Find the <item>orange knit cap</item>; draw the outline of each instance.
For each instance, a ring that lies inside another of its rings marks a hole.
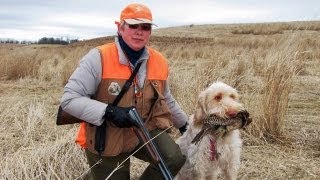
[[[144,23],[153,24],[152,19],[152,14],[149,8],[146,6],[142,4],[132,3],[134,4],[130,4],[123,9],[120,16],[120,21],[124,21],[129,24],[140,24]]]

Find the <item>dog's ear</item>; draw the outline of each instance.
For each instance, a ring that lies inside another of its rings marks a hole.
[[[199,95],[197,104],[194,116],[194,125],[201,125],[203,120],[205,117],[207,113],[206,110],[206,100],[205,93],[200,93],[200,95]]]

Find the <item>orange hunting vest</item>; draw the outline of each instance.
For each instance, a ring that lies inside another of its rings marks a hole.
[[[146,66],[147,70],[146,79],[142,90],[142,95],[138,97],[135,95],[133,86],[132,85],[119,102],[118,106],[125,107],[135,106],[144,121],[145,125],[149,130],[158,129],[166,129],[172,125],[172,117],[164,98],[164,93],[165,83],[168,77],[168,66],[164,57],[158,52],[148,47],[149,58]],[[110,43],[98,47],[101,55],[102,71],[102,79],[99,85],[96,93],[94,99],[108,104],[113,102],[116,96],[112,93],[110,93],[110,89],[114,84],[118,84],[121,88],[132,73],[129,65],[124,65],[119,62],[118,50],[115,43]],[[131,128],[118,128],[110,122],[107,122],[105,150],[102,154],[104,156],[115,156],[123,152],[130,152],[138,145],[139,141]],[[84,122],[80,124],[80,128],[77,136],[76,141],[82,148],[88,148],[92,153],[99,154],[94,150],[96,126]]]

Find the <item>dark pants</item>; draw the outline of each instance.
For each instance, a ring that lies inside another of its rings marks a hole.
[[[186,159],[184,155],[182,155],[180,148],[168,134],[167,135],[166,131],[153,140],[154,141],[164,161],[171,173],[173,177],[177,174],[185,162]],[[97,180],[104,179],[125,159],[131,155],[131,153],[123,153],[119,155],[112,157],[102,157],[102,162],[94,166],[91,170],[91,174],[93,178]],[[158,166],[150,163],[140,178],[142,180],[158,180],[164,179]],[[120,169],[113,173],[110,179],[119,180],[123,180],[130,179],[130,160],[127,160]],[[150,157],[144,147],[135,154],[133,156],[147,162],[151,162]],[[94,154],[87,150],[86,149],[86,154],[88,162],[91,168],[100,158],[98,155]],[[151,136],[153,137],[163,131],[159,130],[155,130],[150,132]],[[138,147],[142,146],[140,144]]]

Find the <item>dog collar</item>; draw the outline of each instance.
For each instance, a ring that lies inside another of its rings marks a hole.
[[[210,139],[210,143],[209,147],[210,151],[210,159],[211,161],[215,161],[217,158],[216,147],[216,143],[215,139]]]

